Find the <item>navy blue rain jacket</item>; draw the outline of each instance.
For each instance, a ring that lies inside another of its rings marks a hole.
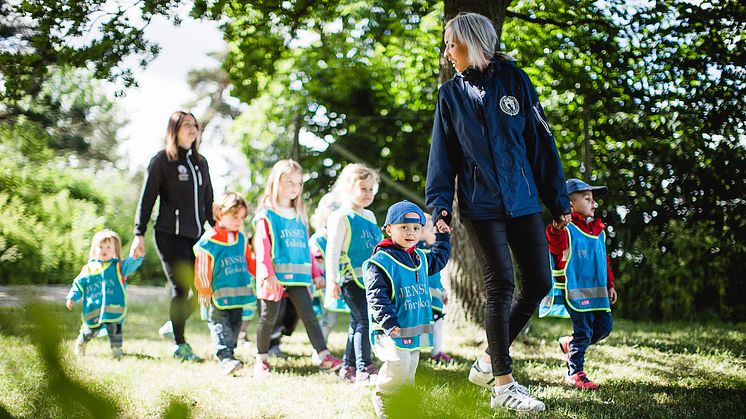
[[[389,335],[393,328],[399,326],[396,307],[392,303],[391,298],[393,286],[390,279],[384,271],[377,265],[370,263],[365,273],[366,295],[369,314],[373,320],[383,328],[386,335]],[[450,233],[435,233],[436,241],[431,248],[431,252],[427,254],[428,275],[433,275],[443,269],[447,264],[450,254]],[[383,247],[377,247],[375,251],[383,251],[388,253],[401,263],[414,269],[420,263],[414,259],[418,253],[411,254],[396,244]],[[427,282],[427,277],[422,279]]]
[[[482,72],[471,68],[449,80],[440,88],[435,113],[426,184],[426,205],[438,220],[442,210],[447,211],[446,221],[450,220],[455,187],[455,178],[458,178],[458,200],[462,218],[479,220],[512,218],[541,212],[540,198],[554,217],[571,212],[563,170],[556,146],[535,89],[527,75],[512,62],[502,60],[496,55]]]

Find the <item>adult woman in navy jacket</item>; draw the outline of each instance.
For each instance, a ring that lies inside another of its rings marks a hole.
[[[541,200],[559,223],[569,223],[570,209],[563,171],[554,140],[545,118],[534,87],[525,73],[515,66],[511,57],[494,51],[497,39],[493,24],[485,17],[474,13],[460,14],[446,24],[444,56],[453,64],[458,73],[440,88],[434,121],[426,185],[426,203],[436,219],[443,218],[450,223],[456,178],[458,181],[458,200],[461,217],[481,265],[485,281],[488,352],[471,367],[469,380],[492,390],[492,405],[523,411],[543,411],[543,403],[528,395],[527,389],[513,381],[509,347],[551,286],[548,250],[541,213]],[[513,269],[509,248],[513,250],[521,272],[521,290],[513,302]]]

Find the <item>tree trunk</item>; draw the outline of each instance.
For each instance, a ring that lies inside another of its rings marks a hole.
[[[453,220],[451,226],[453,230],[452,239],[452,253],[446,278],[447,283],[453,303],[448,305],[453,319],[464,319],[482,324],[485,317],[484,282],[482,272],[473,250],[465,227],[459,222],[458,205],[454,202]],[[474,12],[482,14],[491,20],[495,27],[498,38],[496,50],[500,44],[500,40],[506,9],[511,2],[510,0],[495,0],[491,1],[475,0],[446,0],[444,4],[444,24],[461,12]],[[441,54],[439,70],[439,83],[442,84],[453,76],[454,71],[450,63]]]

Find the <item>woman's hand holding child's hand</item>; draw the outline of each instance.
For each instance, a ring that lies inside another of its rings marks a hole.
[[[445,223],[443,219],[438,220],[438,221],[435,226],[438,233],[451,233],[451,230],[449,226]]]

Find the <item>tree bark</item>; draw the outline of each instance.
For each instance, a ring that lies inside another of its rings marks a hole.
[[[452,303],[448,304],[452,319],[464,319],[480,324],[484,323],[485,313],[484,284],[482,272],[471,244],[465,227],[460,223],[457,202],[454,202],[453,220],[451,224],[452,230],[452,253],[446,277],[446,285],[449,289]],[[484,15],[492,21],[497,33],[498,40],[495,50],[499,47],[502,28],[506,13],[506,9],[512,0],[495,0],[491,1],[475,0],[446,0],[444,4],[444,24],[461,12],[474,12]],[[443,83],[454,76],[454,68],[441,54],[439,66],[439,85]]]

